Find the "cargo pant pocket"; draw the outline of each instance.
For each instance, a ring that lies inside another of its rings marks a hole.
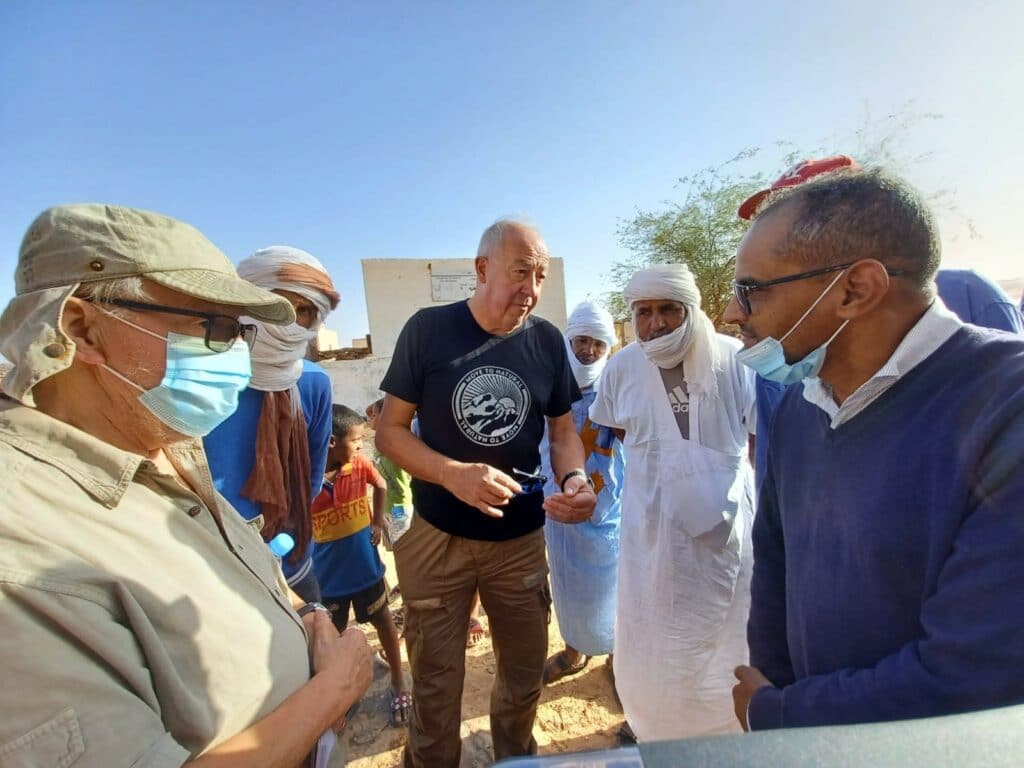
[[[74,709],[69,707],[51,719],[39,725],[15,739],[0,745],[0,764],[6,768],[66,768],[78,760],[85,752],[84,742]]]

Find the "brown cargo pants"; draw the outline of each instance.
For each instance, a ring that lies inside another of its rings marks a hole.
[[[550,603],[543,529],[512,540],[499,542],[478,541],[445,534],[417,514],[412,525],[395,545],[394,553],[406,614],[405,636],[414,685],[414,704],[404,762],[405,768],[458,768],[461,751],[460,729],[467,635],[472,597],[477,589],[489,622],[497,670],[490,703],[490,725],[496,759],[533,754],[538,750],[531,732],[542,687],[541,679],[546,656]]]

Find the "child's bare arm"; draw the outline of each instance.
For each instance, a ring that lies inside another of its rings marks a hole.
[[[380,484],[374,483],[370,489],[372,508],[371,541],[375,547],[380,543],[385,522],[384,509],[386,497],[386,484],[381,480]]]

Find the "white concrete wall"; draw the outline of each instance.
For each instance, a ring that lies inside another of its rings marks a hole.
[[[379,386],[387,371],[391,358],[382,358],[374,356],[349,361],[322,361],[318,364],[327,372],[331,379],[334,402],[346,405],[362,413],[366,406],[382,396]]]
[[[409,317],[422,307],[439,306],[469,295],[464,289],[473,285],[474,259],[423,260],[419,259],[375,259],[362,261],[364,287],[373,353],[374,357],[391,357],[399,334]],[[564,271],[562,259],[552,258],[550,264],[548,275],[535,313],[564,330],[567,318],[564,283]],[[434,301],[439,289],[446,300]]]
[[[324,352],[332,350],[336,350],[340,348],[338,333],[330,329],[322,323],[317,332],[317,347],[319,351]]]

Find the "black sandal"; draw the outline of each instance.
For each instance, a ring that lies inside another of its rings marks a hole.
[[[578,660],[575,664],[570,664],[566,657],[565,651],[563,650],[554,655],[547,660],[544,667],[542,681],[544,685],[548,685],[564,677],[576,674],[583,670],[589,663],[591,657],[580,653]]]

